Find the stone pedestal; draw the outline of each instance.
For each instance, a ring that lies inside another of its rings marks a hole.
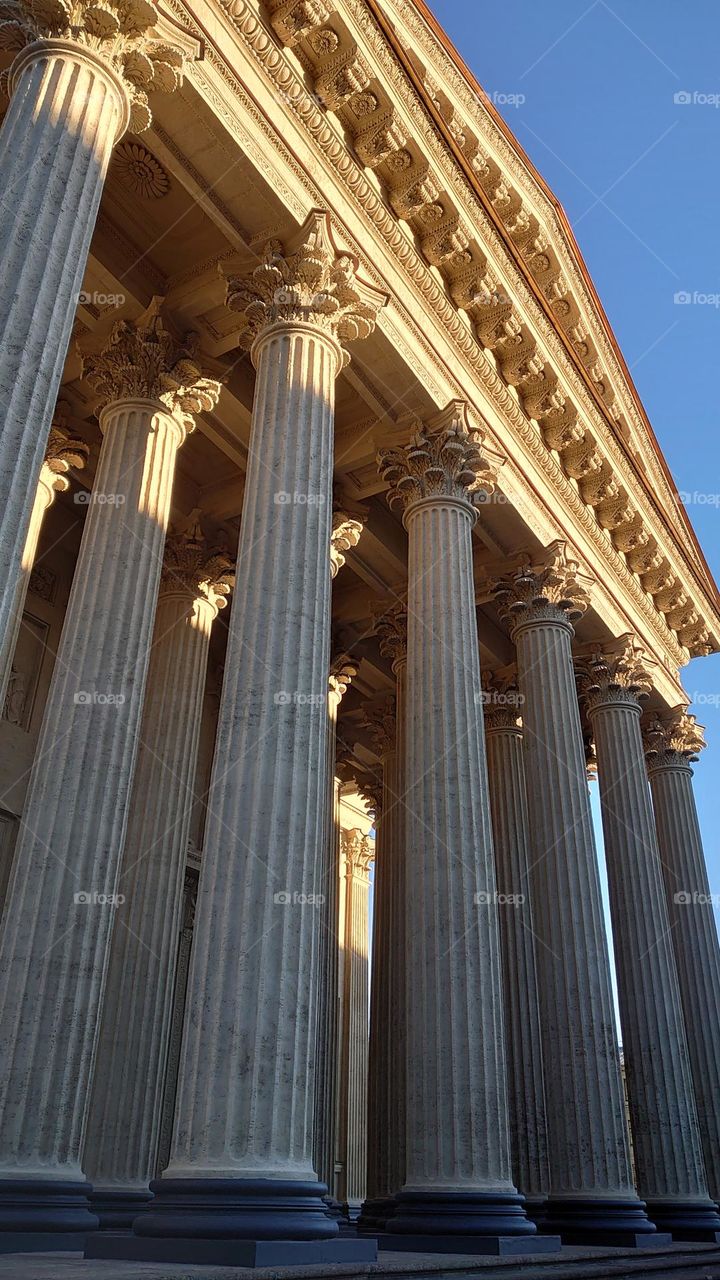
[[[638,1190],[658,1227],[681,1239],[716,1239],[720,1219],[707,1191],[681,1002],[640,730],[641,699],[649,694],[653,680],[641,646],[629,635],[609,645],[584,651],[578,662],[579,678],[596,747],[628,1096]]]
[[[455,1238],[525,1237],[530,1250],[536,1228],[527,1218],[511,1178],[498,920],[487,781],[472,555],[472,530],[476,517],[473,494],[489,480],[479,434],[468,430],[465,405],[454,402],[426,428],[419,428],[408,447],[380,454],[381,475],[390,483],[390,504],[401,509],[409,538],[407,696],[407,849],[412,851],[406,882],[407,1052],[407,1177],[385,1239],[412,1237],[421,1248],[442,1249]]]
[[[172,1010],[189,828],[192,810],[203,697],[212,624],[230,589],[233,571],[227,554],[209,549],[198,526],[192,526],[187,534],[171,536],[166,546],[122,868],[116,887],[123,900],[116,911],[83,1157],[84,1172],[93,1183],[92,1204],[103,1228],[129,1228],[140,1207],[150,1199],[149,1183],[155,1175]]]
[[[679,981],[709,1192],[716,1202],[720,1201],[720,949],[692,784],[692,765],[704,746],[703,731],[693,718],[682,707],[663,720],[654,720],[647,726],[646,743],[648,765],[669,920]]]
[[[549,1175],[543,1063],[535,952],[535,936],[529,870],[530,828],[527,803],[520,715],[522,708],[515,667],[483,675],[483,686],[490,800],[497,883],[504,994],[510,1131],[513,1177],[535,1220],[542,1214],[549,1189]]]
[[[219,387],[202,379],[187,350],[170,336],[153,307],[135,325],[118,324],[104,353],[93,360],[90,373],[106,405],[100,415],[103,443],[19,833],[0,946],[0,1038],[5,1056],[0,1081],[0,1229],[77,1232],[98,1225],[88,1209],[80,1160],[94,1051],[138,735],[176,454],[193,422],[192,412],[214,405]],[[17,1210],[17,1182],[22,1179],[25,1208]]]
[[[319,932],[318,863],[327,806],[327,694],[330,630],[330,546],[335,379],[344,358],[341,341],[369,334],[382,297],[356,280],[354,260],[334,250],[326,215],[314,212],[284,254],[274,244],[248,280],[230,282],[229,304],[244,312],[257,375],[236,587],[237,608],[232,615],[202,861],[170,1166],[153,1187],[155,1199],[133,1226],[155,1259],[162,1238],[174,1258],[179,1239],[208,1240],[207,1260],[214,1261],[213,1239],[326,1244],[325,1261],[342,1259],[337,1223],[329,1216],[312,1163]]]
[[[360,830],[341,832],[341,871],[340,938],[344,960],[342,968],[340,1070],[341,1088],[338,1111],[338,1159],[342,1172],[338,1188],[338,1196],[348,1217],[355,1220],[365,1197],[367,1161],[368,1012],[369,992],[369,870],[374,857],[374,843]]]
[[[550,1186],[545,1229],[559,1231],[566,1243],[634,1244],[656,1231],[634,1191],[597,862],[586,777],[586,767],[571,648],[572,624],[588,606],[587,586],[563,544],[554,543],[539,560],[504,577],[495,588],[501,615],[509,620],[517,649],[518,676],[522,707],[530,839],[531,878],[546,1095]]]
[[[179,56],[171,67],[172,51],[145,39],[155,17],[122,0],[113,8],[118,24],[98,25],[96,8],[86,0],[79,0],[72,9],[72,39],[58,38],[69,34],[55,10],[20,1],[11,35],[12,47],[25,43],[12,65],[9,78],[11,100],[0,130],[0,160],[4,197],[0,218],[0,277],[4,284],[0,301],[0,707],[4,700],[14,646],[14,618],[23,572],[23,560],[37,487],[106,172],[113,146],[128,126],[144,128],[149,121],[145,89],[156,87],[153,74],[161,61],[163,88],[178,80]],[[137,48],[142,57],[125,62],[123,54]],[[144,82],[141,90],[134,83],[138,75]]]
[[[376,846],[374,881],[368,1084],[368,1166],[367,1195],[359,1225],[368,1231],[383,1229],[396,1208],[396,1197],[405,1182],[406,1113],[406,1054],[405,869],[406,861],[405,736],[407,656],[407,608],[403,600],[384,609],[374,622],[382,654],[391,659],[396,681],[395,714],[385,733],[381,721],[376,723],[376,744],[382,762],[383,780],[382,816]]]

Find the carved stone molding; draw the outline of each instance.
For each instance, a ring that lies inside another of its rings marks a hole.
[[[187,593],[192,599],[204,598],[217,610],[223,609],[234,584],[234,563],[225,549],[210,546],[203,534],[198,521],[193,521],[184,532],[171,534],[167,537],[161,577],[160,594],[182,591]]]
[[[649,771],[667,767],[687,767],[698,760],[701,753],[705,748],[704,728],[698,724],[695,716],[689,713],[685,707],[681,706],[666,716],[653,716],[644,727],[645,752]]]
[[[193,431],[195,414],[209,411],[217,404],[221,384],[204,376],[199,363],[197,334],[187,334],[182,338],[175,337],[161,313],[162,299],[156,296],[142,315],[135,322],[123,320],[116,323],[102,352],[87,357],[84,372],[89,382],[100,395],[102,408],[111,402],[128,399],[146,399],[160,401],[187,432]]]
[[[324,329],[341,343],[368,337],[374,329],[378,311],[387,303],[387,295],[357,277],[357,259],[351,254],[338,251],[333,239],[329,216],[325,210],[313,210],[299,232],[284,247],[277,241],[270,241],[266,247],[262,261],[247,278],[229,278],[227,301],[230,308],[243,314],[247,324],[241,342],[248,347],[265,330],[275,324],[309,324]]]
[[[589,590],[593,580],[581,571],[578,561],[573,558],[566,543],[557,540],[549,546],[543,555],[533,559],[527,557],[527,563],[499,580],[492,589],[501,617],[510,623],[512,630],[526,621],[561,620],[572,623],[583,615],[589,605]]]
[[[172,92],[180,86],[185,55],[181,49],[151,35],[159,17],[156,5],[148,0],[108,0],[101,6],[91,0],[4,0],[0,17],[0,42],[3,48],[20,49],[36,40],[59,38],[71,41],[103,59],[122,80],[130,100],[130,127],[135,133],[148,129],[152,119],[148,97],[151,92]]]
[[[636,636],[626,634],[613,641],[603,645],[596,644],[585,646],[577,653],[576,666],[579,691],[584,699],[588,712],[599,706],[614,702],[629,703],[639,706],[651,693],[653,685],[653,664]]]
[[[81,439],[71,435],[62,427],[54,425],[51,428],[42,469],[51,488],[57,492],[66,492],[69,487],[68,473],[71,469],[82,470],[86,465],[89,455],[89,446]]]
[[[407,447],[380,450],[377,463],[383,480],[389,484],[388,502],[391,507],[398,507],[404,512],[419,501],[435,498],[452,498],[473,506],[479,497],[493,492],[497,474],[482,451],[483,435],[469,426],[466,403],[459,401],[453,403],[442,413],[425,425],[418,425]]]
[[[357,664],[346,654],[341,654],[331,662],[329,677],[329,693],[339,704],[348,688],[357,674],[358,670]]]

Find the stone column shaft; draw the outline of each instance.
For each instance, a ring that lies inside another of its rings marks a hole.
[[[524,769],[522,731],[518,723],[519,696],[510,683],[499,690],[497,678],[486,691],[485,715],[490,799],[498,894],[505,1008],[510,1132],[514,1180],[531,1207],[541,1207],[549,1192],[549,1175],[543,1062],[534,939],[535,935],[529,875],[529,822]],[[498,704],[497,697],[505,698],[506,702]]]
[[[341,898],[341,919],[344,927],[341,942],[344,952],[342,1000],[342,1038],[340,1054],[340,1078],[343,1084],[343,1095],[340,1100],[338,1145],[342,1174],[339,1198],[353,1219],[365,1197],[367,1161],[368,1010],[369,992],[369,866],[373,856],[372,842],[359,831],[341,833],[342,867]]]
[[[110,499],[89,508],[19,834],[0,945],[0,1029],[6,1056],[0,1089],[3,1140],[0,1152],[0,1178],[78,1180],[96,1025],[113,914],[109,900],[115,895],[136,747],[175,456],[185,432],[163,404],[136,400],[109,405],[101,417],[104,439],[93,493]]]
[[[583,613],[588,601],[585,584],[564,545],[555,543],[534,564],[509,575],[495,587],[502,614],[509,617],[516,646],[519,687],[522,696],[523,732],[529,820],[532,894],[545,1079],[550,1179],[546,1229],[559,1230],[567,1243],[632,1243],[654,1231],[633,1188],[618,1047],[615,1030],[609,962],[571,647],[572,621]]]
[[[315,899],[327,807],[327,705],[330,635],[330,576],[327,565],[331,530],[335,380],[344,357],[339,339],[369,334],[381,299],[354,279],[354,261],[334,250],[326,215],[315,211],[285,253],[273,243],[249,280],[230,282],[229,303],[244,313],[257,372],[236,589],[239,607],[232,612],[202,861],[170,1166],[154,1187],[157,1198],[133,1228],[140,1235],[234,1236],[248,1240],[332,1240],[339,1231],[326,1209],[312,1163],[320,911]]]
[[[720,1201],[720,948],[692,783],[691,761],[695,760],[703,745],[702,730],[681,710],[668,725],[656,724],[649,740],[651,748],[648,758],[654,813],[672,938],[677,967],[709,1192],[716,1202]]]
[[[407,1169],[396,1215],[387,1223],[390,1233],[429,1236],[534,1234],[511,1180],[499,939],[487,780],[472,554],[472,528],[476,518],[472,495],[488,472],[478,434],[467,431],[465,406],[455,402],[427,428],[419,429],[408,448],[381,453],[382,474],[391,486],[390,501],[402,508],[409,539],[406,745],[407,832],[406,923],[407,1009]]]
[[[212,624],[229,588],[230,561],[222,554],[211,555],[198,530],[169,539],[157,612],[123,861],[116,891],[124,898],[116,913],[83,1159],[86,1174],[94,1184],[93,1204],[103,1227],[128,1227],[149,1194],[149,1182],[155,1175],[173,1000],[189,828],[191,820],[204,689]]]
[[[684,1024],[640,729],[640,698],[649,692],[651,685],[640,648],[629,637],[580,661],[579,670],[596,747],[627,1085],[638,1190],[656,1224],[681,1236],[705,1229],[713,1239],[720,1221],[707,1193]]]

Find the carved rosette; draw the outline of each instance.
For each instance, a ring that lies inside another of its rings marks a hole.
[[[331,575],[333,580],[345,563],[346,559],[345,552],[357,546],[364,527],[363,523],[358,519],[354,518],[345,511],[334,508],[332,518],[330,560],[331,564]]]
[[[235,579],[234,563],[224,548],[210,547],[203,535],[198,523],[194,523],[184,533],[172,534],[167,538],[161,577],[160,594],[187,592],[192,599],[204,599],[217,611],[225,607]]]
[[[522,723],[521,716],[522,697],[518,687],[517,667],[513,664],[493,671],[483,670],[481,675],[482,685],[482,699],[485,723],[487,730],[507,730],[520,731]]]
[[[341,845],[341,852],[345,860],[346,876],[369,880],[370,867],[374,860],[375,855],[374,842],[358,828],[349,830],[343,828],[340,833]]]
[[[374,749],[381,759],[396,750],[396,706],[394,697],[390,696],[380,702],[366,708],[362,721],[372,737]]]
[[[17,51],[38,40],[58,38],[70,41],[103,60],[121,80],[128,95],[130,111],[129,126],[136,133],[147,130],[152,120],[148,99],[150,92],[172,92],[181,84],[184,54],[179,48],[151,35],[159,16],[156,5],[148,0],[2,0],[0,7],[0,47]],[[12,71],[7,84],[12,88]]]
[[[584,698],[588,713],[600,706],[617,703],[638,707],[650,695],[653,684],[651,671],[652,663],[639,641],[633,635],[627,634],[605,645],[587,646],[579,655],[576,664],[576,671],[579,691]]]
[[[497,473],[482,451],[483,434],[469,427],[466,403],[457,400],[427,425],[418,425],[408,446],[381,450],[378,455],[378,465],[383,480],[389,484],[388,502],[391,508],[399,508],[405,516],[417,503],[441,499],[453,499],[474,510],[474,504],[494,491]]]
[[[589,604],[589,590],[593,579],[581,572],[579,564],[571,555],[565,542],[555,541],[536,559],[527,558],[527,563],[501,578],[492,588],[501,618],[509,622],[512,631],[526,622],[561,621],[571,624],[582,616]]]
[[[686,768],[699,759],[700,754],[705,748],[704,728],[698,724],[695,716],[689,713],[682,705],[666,716],[653,716],[644,729],[645,752],[649,772],[663,768]]]
[[[388,607],[380,606],[376,611],[373,618],[374,633],[378,636],[381,654],[392,661],[392,669],[396,674],[398,665],[407,660],[407,605],[405,600],[400,599]]]
[[[100,354],[88,356],[84,371],[90,383],[100,395],[102,409],[112,402],[138,399],[160,401],[188,435],[194,428],[196,414],[214,409],[219,397],[220,383],[203,375],[197,356],[197,334],[186,334],[181,340],[170,330],[160,312],[162,299],[156,297],[136,322],[121,320],[113,328],[108,342]]]
[[[259,336],[275,325],[311,325],[324,331],[340,344],[366,338],[373,332],[379,310],[387,303],[387,295],[359,279],[357,274],[358,262],[354,255],[338,251],[333,240],[328,212],[314,209],[297,235],[284,246],[274,239],[266,245],[262,261],[248,277],[228,279],[227,306],[243,314],[247,326],[239,342],[250,349]],[[346,364],[350,356],[343,349],[342,358]]]
[[[329,676],[329,696],[331,700],[335,699],[335,703],[338,707],[347,689],[357,674],[358,668],[356,663],[345,653],[335,658],[331,664]]]
[[[82,439],[72,436],[60,427],[53,425],[51,428],[42,469],[41,476],[49,491],[62,492],[68,491],[70,481],[67,474],[71,469],[82,470],[86,464],[90,453],[89,447]]]

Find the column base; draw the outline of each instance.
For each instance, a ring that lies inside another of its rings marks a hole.
[[[98,1231],[99,1220],[91,1208],[89,1197],[92,1187],[88,1181],[64,1181],[60,1179],[4,1179],[0,1180],[0,1250],[8,1252],[4,1239],[6,1233],[19,1237],[26,1237],[37,1242],[24,1247],[30,1251],[64,1249],[83,1249],[85,1233]],[[64,1237],[73,1237],[73,1243],[61,1244]]]
[[[720,1243],[720,1217],[717,1206],[711,1201],[688,1202],[676,1201],[672,1202],[648,1200],[647,1205],[648,1215],[656,1225],[659,1231],[670,1232],[674,1241]]]
[[[550,1254],[562,1252],[560,1236],[539,1235],[529,1236],[455,1235],[444,1236],[419,1234],[406,1236],[381,1234],[377,1238],[378,1250],[420,1253],[460,1254],[473,1256],[486,1255],[500,1257]]]
[[[547,1196],[535,1197],[526,1196],[524,1205],[527,1216],[540,1229],[541,1225],[545,1219],[547,1211]]]
[[[397,1199],[393,1196],[370,1198],[364,1202],[357,1223],[358,1231],[371,1233],[386,1229],[386,1225],[395,1214],[397,1210]]]
[[[398,1195],[396,1213],[386,1224],[390,1237],[396,1234],[416,1237],[451,1236],[474,1237],[535,1237],[538,1229],[526,1216],[523,1197],[516,1193],[444,1192],[401,1191]]]
[[[131,1230],[134,1220],[154,1198],[150,1190],[110,1189],[95,1186],[89,1198],[93,1212],[98,1216],[101,1230]]]
[[[645,1211],[644,1202],[634,1198],[606,1198],[563,1199],[550,1196],[548,1200],[544,1219],[540,1228],[542,1232],[560,1234],[563,1244],[590,1245],[633,1248],[664,1248],[673,1241],[668,1233],[660,1233]]]
[[[257,1239],[143,1238],[133,1234],[100,1232],[88,1239],[83,1258],[205,1265],[247,1267],[299,1266],[316,1264],[373,1263],[377,1261],[377,1244],[375,1240],[343,1238],[330,1241],[317,1241],[282,1239]]]
[[[149,1184],[154,1197],[147,1209],[133,1221],[134,1236],[163,1238],[244,1240],[255,1241],[335,1241],[338,1237],[338,1224],[331,1216],[324,1201],[327,1189],[323,1183],[286,1181],[279,1179],[187,1179],[161,1178]]]

